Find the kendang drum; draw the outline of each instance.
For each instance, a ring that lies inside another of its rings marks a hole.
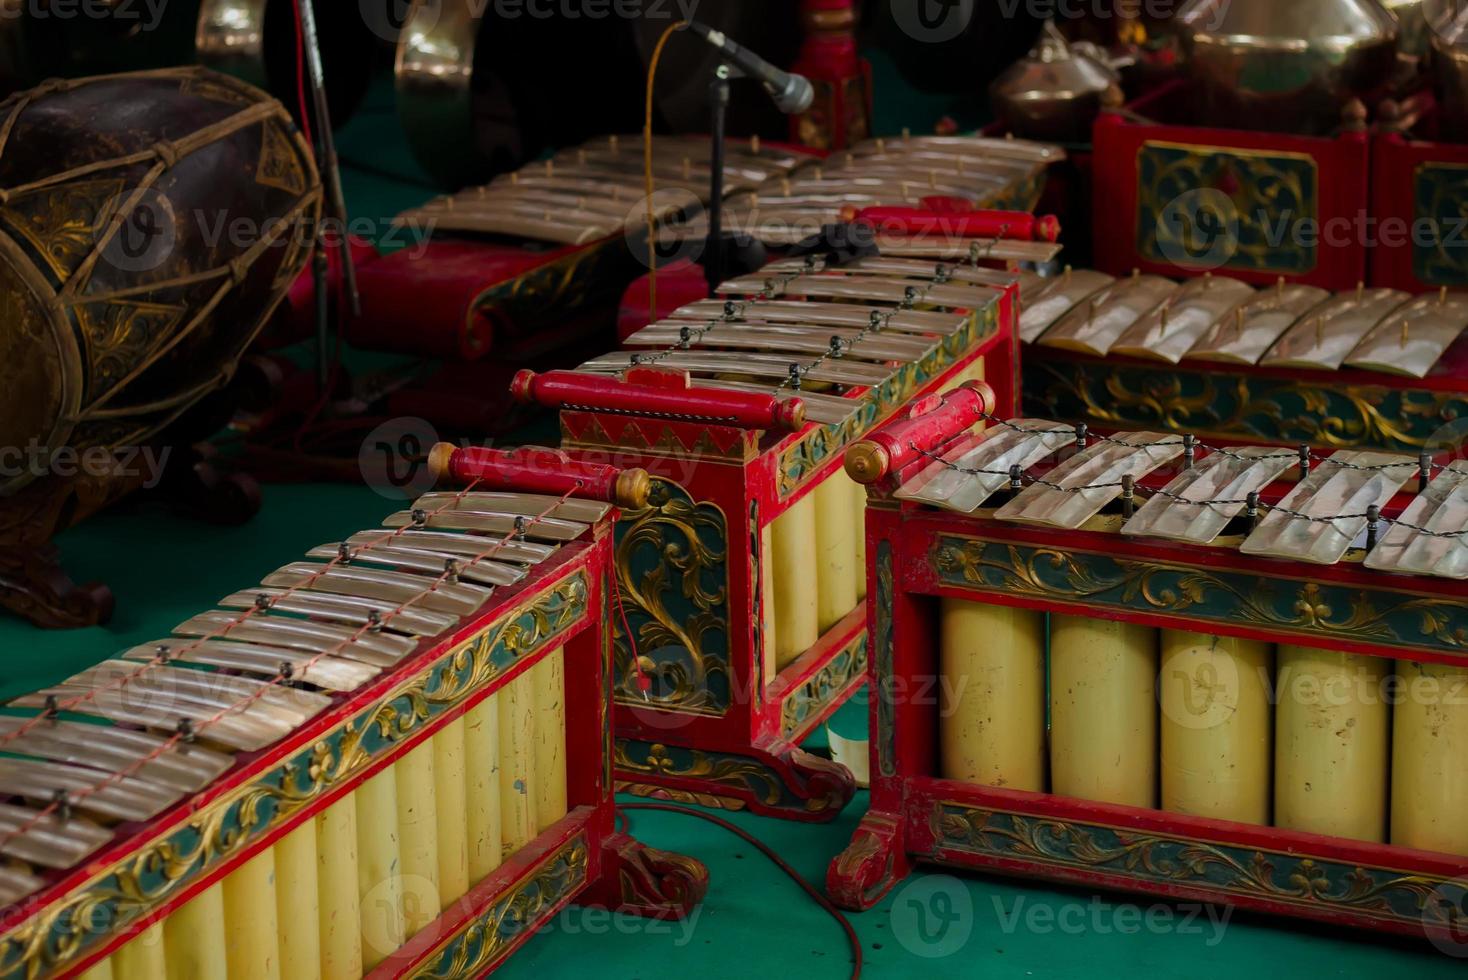
[[[57,454],[104,456],[143,445],[231,378],[238,359],[306,263],[319,214],[320,181],[309,150],[280,104],[242,82],[195,67],[43,84],[0,103],[0,392],[0,444],[10,457],[0,478],[0,538],[13,539],[12,527],[23,525],[48,538],[77,483],[55,475]],[[108,498],[125,480],[98,476],[88,499]]]

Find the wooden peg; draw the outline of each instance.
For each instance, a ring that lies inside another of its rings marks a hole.
[[[878,138],[876,141],[877,150],[879,154],[884,154],[886,151],[886,141],[882,138]]]
[[[1165,338],[1169,322],[1169,313],[1170,309],[1168,305],[1163,305],[1160,310],[1159,323],[1159,337]]]
[[[904,142],[910,141],[911,135],[911,131],[909,127],[903,127],[901,131],[902,138]]]
[[[1235,325],[1235,337],[1242,337],[1244,330],[1246,319],[1246,314],[1244,309],[1240,308],[1236,310]]]
[[[1447,286],[1442,286],[1439,291],[1438,302],[1439,306],[1445,305],[1448,294],[1448,290]]]
[[[1409,338],[1410,320],[1404,319],[1401,326],[1400,339],[1400,346],[1405,347],[1408,342]]]
[[[608,144],[609,148],[614,155],[619,153],[619,137],[615,134],[613,134],[608,136]]]
[[[1324,325],[1323,318],[1318,316],[1314,318],[1315,336],[1315,345],[1317,348],[1323,346],[1323,335]]]
[[[1278,276],[1276,283],[1276,290],[1277,298],[1283,300],[1285,285],[1285,278],[1282,276]]]
[[[1356,287],[1356,302],[1359,303],[1363,301],[1364,297],[1364,280],[1358,280]]]
[[[577,162],[581,165],[585,165],[588,159],[587,154],[584,148],[577,150]]]
[[[759,134],[755,134],[750,137],[750,150],[751,154],[758,155],[761,151],[761,146]]]
[[[690,157],[684,156],[682,163],[683,178],[686,180],[692,180],[692,163]]]
[[[936,170],[929,170],[929,188],[936,190],[937,186],[938,175]]]
[[[1134,267],[1131,272],[1131,278],[1134,282],[1139,281],[1140,277],[1140,270],[1138,267]]]
[[[1068,287],[1072,278],[1073,266],[1070,264],[1065,264],[1063,271],[1063,284]]]
[[[510,181],[512,185],[517,185],[519,182],[520,175],[518,171],[512,171],[510,174]]]
[[[549,178],[554,176],[554,161],[548,158],[545,162],[545,176]]]
[[[785,197],[790,197],[792,193],[791,183],[787,175],[781,178],[781,194]]]

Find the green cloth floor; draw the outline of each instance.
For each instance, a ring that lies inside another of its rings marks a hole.
[[[1255,917],[1232,915],[1219,934],[1208,914],[1161,904],[980,876],[916,875],[872,912],[851,916],[861,938],[869,977],[946,976],[955,978],[1190,977],[1414,978],[1463,977],[1468,961],[1440,956],[1427,947]],[[108,627],[48,633],[0,616],[0,697],[33,690],[133,644],[166,635],[172,626],[314,546],[375,525],[397,505],[363,486],[267,486],[264,511],[244,528],[209,528],[156,512],[110,514],[88,522],[58,539],[68,568],[77,581],[102,580],[114,588],[118,611]],[[635,813],[633,833],[651,845],[704,859],[713,873],[710,895],[691,923],[664,925],[573,908],[535,938],[499,973],[506,978],[590,977],[631,980],[800,977],[804,980],[838,980],[849,975],[849,948],[838,926],[756,851],[721,829],[691,818],[661,813]],[[387,86],[380,86],[340,139],[354,214],[381,220],[431,194],[402,142]],[[759,836],[819,887],[830,859],[844,847],[867,802],[861,793],[835,823],[808,826],[736,814],[734,821]],[[907,118],[916,129],[945,111],[926,96]],[[889,132],[902,124],[904,103],[886,102],[879,116]],[[840,725],[861,724],[858,711]],[[877,91],[898,83],[884,76]]]

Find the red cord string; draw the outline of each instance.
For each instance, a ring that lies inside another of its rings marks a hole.
[[[67,795],[65,799],[50,802],[34,816],[0,838],[0,852],[12,840],[37,826],[64,804],[73,806],[95,794],[134,775],[178,745],[185,737],[183,732],[175,732],[152,751],[135,762],[91,786]],[[353,635],[313,657],[293,671],[292,675],[303,675],[323,660],[344,650],[366,633],[384,625],[411,606],[437,591],[455,572],[447,569],[426,588],[379,618],[377,623],[366,622]],[[208,718],[194,729],[194,736],[200,735],[229,716],[245,709],[288,680],[284,673],[278,673],[254,692]],[[517,529],[509,532],[489,547],[461,565],[470,565],[491,558],[513,542],[521,532]],[[527,522],[525,528],[532,527],[544,520],[571,497],[581,486],[579,482]],[[409,528],[404,527],[388,533],[359,551],[367,550],[395,537]],[[477,480],[434,513],[452,506],[473,488]],[[127,677],[132,678],[165,661],[152,661]],[[14,733],[11,737],[49,716],[41,715]],[[100,689],[88,693],[94,696]]]

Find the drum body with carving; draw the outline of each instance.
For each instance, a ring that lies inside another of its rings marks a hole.
[[[320,181],[308,148],[279,104],[248,85],[205,70],[189,68],[48,83],[0,102],[0,389],[6,392],[0,414],[0,444],[12,455],[0,480],[0,496],[34,480],[60,449],[75,454],[134,445],[148,439],[230,378],[240,356],[306,263],[319,211]]]

